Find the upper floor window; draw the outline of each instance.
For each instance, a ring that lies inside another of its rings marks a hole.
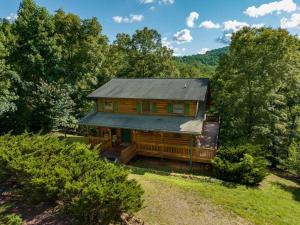
[[[151,107],[150,102],[142,102],[142,112],[145,113],[150,113],[151,111]]]
[[[173,106],[173,113],[178,114],[184,114],[184,104],[180,103],[174,103]]]
[[[111,101],[105,101],[104,104],[104,110],[107,111],[113,111],[114,107],[113,109],[113,102]]]

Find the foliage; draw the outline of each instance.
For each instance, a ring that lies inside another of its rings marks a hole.
[[[7,215],[5,218],[4,216],[3,223],[6,225],[21,225],[23,224],[23,220],[22,219],[19,215],[15,214],[11,214]]]
[[[276,30],[269,28],[256,29],[252,28],[246,28],[234,34],[232,40],[228,54],[223,57],[213,78],[213,102],[219,112],[222,119],[221,132],[221,136],[223,143],[234,139],[243,137],[251,139],[255,142],[261,144],[266,151],[269,159],[275,167],[281,159],[286,159],[288,152],[288,148],[297,130],[297,125],[296,121],[300,114],[300,92],[296,91],[300,89],[300,43],[298,39],[290,34],[285,30],[280,29]]]
[[[19,78],[16,72],[11,69],[7,62],[6,58],[8,54],[8,51],[5,45],[6,39],[5,35],[4,34],[1,29],[4,25],[0,24],[0,103],[1,101],[0,108],[0,118],[6,113],[12,111],[16,111],[16,106],[15,101],[18,97],[14,88],[14,84],[19,80]]]
[[[32,117],[35,118],[31,120],[33,121],[32,127],[36,130],[42,130],[46,132],[51,131],[51,129],[55,129],[64,128],[66,129],[71,128],[75,129],[77,126],[77,119],[73,116],[75,104],[70,96],[71,94],[71,88],[65,85],[55,82],[47,83],[41,80],[39,86],[37,86],[37,91],[33,92],[33,96],[30,102],[32,106]]]
[[[289,155],[287,160],[286,161],[287,167],[289,170],[290,171],[294,173],[298,176],[300,176],[300,144],[299,140],[298,142],[294,140],[293,141],[289,148]]]
[[[215,176],[224,180],[229,181],[250,185],[255,185],[262,181],[267,174],[266,166],[267,166],[266,160],[260,155],[261,151],[260,146],[249,144],[243,144],[245,145],[229,146],[222,146],[218,151],[216,156],[213,160],[213,167]]]
[[[141,197],[143,192],[139,185],[133,180],[128,179],[128,173],[119,166],[100,160],[96,150],[89,150],[86,145],[79,143],[75,143],[69,144],[54,137],[26,134],[18,136],[5,135],[0,137],[0,163],[1,175],[0,180],[7,178],[17,184],[26,194],[26,198],[36,201],[54,201],[59,200],[63,202],[67,211],[78,218],[82,223],[92,224],[96,223],[107,224],[120,218],[121,213],[126,212],[132,213],[140,209],[142,205]]]
[[[214,67],[218,66],[219,61],[223,56],[229,52],[229,47],[225,47],[221,48],[212,50],[209,51],[204,54],[200,54],[188,56],[184,56],[176,57],[176,61],[188,64],[189,65],[193,65],[203,67],[205,64],[205,66]]]
[[[122,67],[119,69],[118,76],[123,77],[139,77],[143,78],[156,77],[169,77],[173,76],[175,77],[179,75],[179,71],[176,67],[172,57],[172,51],[166,47],[162,46],[161,35],[157,31],[152,29],[145,28],[141,30],[137,30],[132,36],[122,33],[117,35],[116,39],[110,49],[118,54],[117,58],[123,61]]]
[[[215,72],[215,68],[210,66],[202,65],[193,65],[186,63],[180,62],[176,62],[176,67],[177,67],[179,71],[179,76],[177,77],[184,78],[194,78],[203,77],[210,78],[213,74]]]

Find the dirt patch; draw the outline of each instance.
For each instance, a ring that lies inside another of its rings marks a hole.
[[[145,191],[145,207],[135,215],[145,221],[145,224],[154,225],[202,225],[245,225],[251,224],[233,213],[231,213],[201,197],[195,193],[183,190],[171,184],[165,183],[137,175],[132,175],[132,177],[138,180],[141,184]]]

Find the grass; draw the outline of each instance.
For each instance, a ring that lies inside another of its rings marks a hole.
[[[150,224],[159,224],[159,221],[164,220],[163,215],[157,215],[157,220],[150,216],[149,210],[159,206],[151,199],[156,199],[156,195],[161,195],[162,200],[166,192],[166,188],[171,191],[173,196],[176,196],[178,192],[184,193],[182,199],[192,196],[194,201],[189,202],[189,208],[195,208],[193,204],[200,204],[204,201],[208,204],[217,206],[220,211],[224,210],[246,220],[240,223],[245,225],[248,222],[255,224],[290,225],[300,225],[300,188],[299,184],[272,174],[265,179],[259,187],[255,188],[250,188],[240,185],[234,185],[229,183],[225,183],[218,180],[197,176],[196,180],[173,176],[168,176],[161,174],[156,174],[143,169],[135,169],[132,173],[131,177],[137,179],[142,185],[145,190],[146,196],[146,203],[148,210],[143,210],[137,215]],[[155,192],[149,187],[149,183],[157,183]],[[181,212],[175,210],[174,209],[173,216]],[[221,216],[227,216],[222,211]],[[169,203],[160,202],[159,204],[169,204]],[[174,207],[171,204],[169,208]]]
[[[49,135],[53,136],[58,137],[58,138],[66,140],[66,141],[71,143],[75,142],[86,143],[86,141],[84,137],[84,136],[75,135],[71,134],[66,134],[66,137],[63,133],[59,132],[53,132]]]

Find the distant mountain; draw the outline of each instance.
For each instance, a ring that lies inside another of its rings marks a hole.
[[[192,65],[202,65],[213,66],[213,67],[217,66],[220,58],[225,54],[229,52],[229,47],[225,47],[217,49],[216,49],[209,51],[204,54],[199,54],[187,56],[184,56],[176,57],[176,61]]]

